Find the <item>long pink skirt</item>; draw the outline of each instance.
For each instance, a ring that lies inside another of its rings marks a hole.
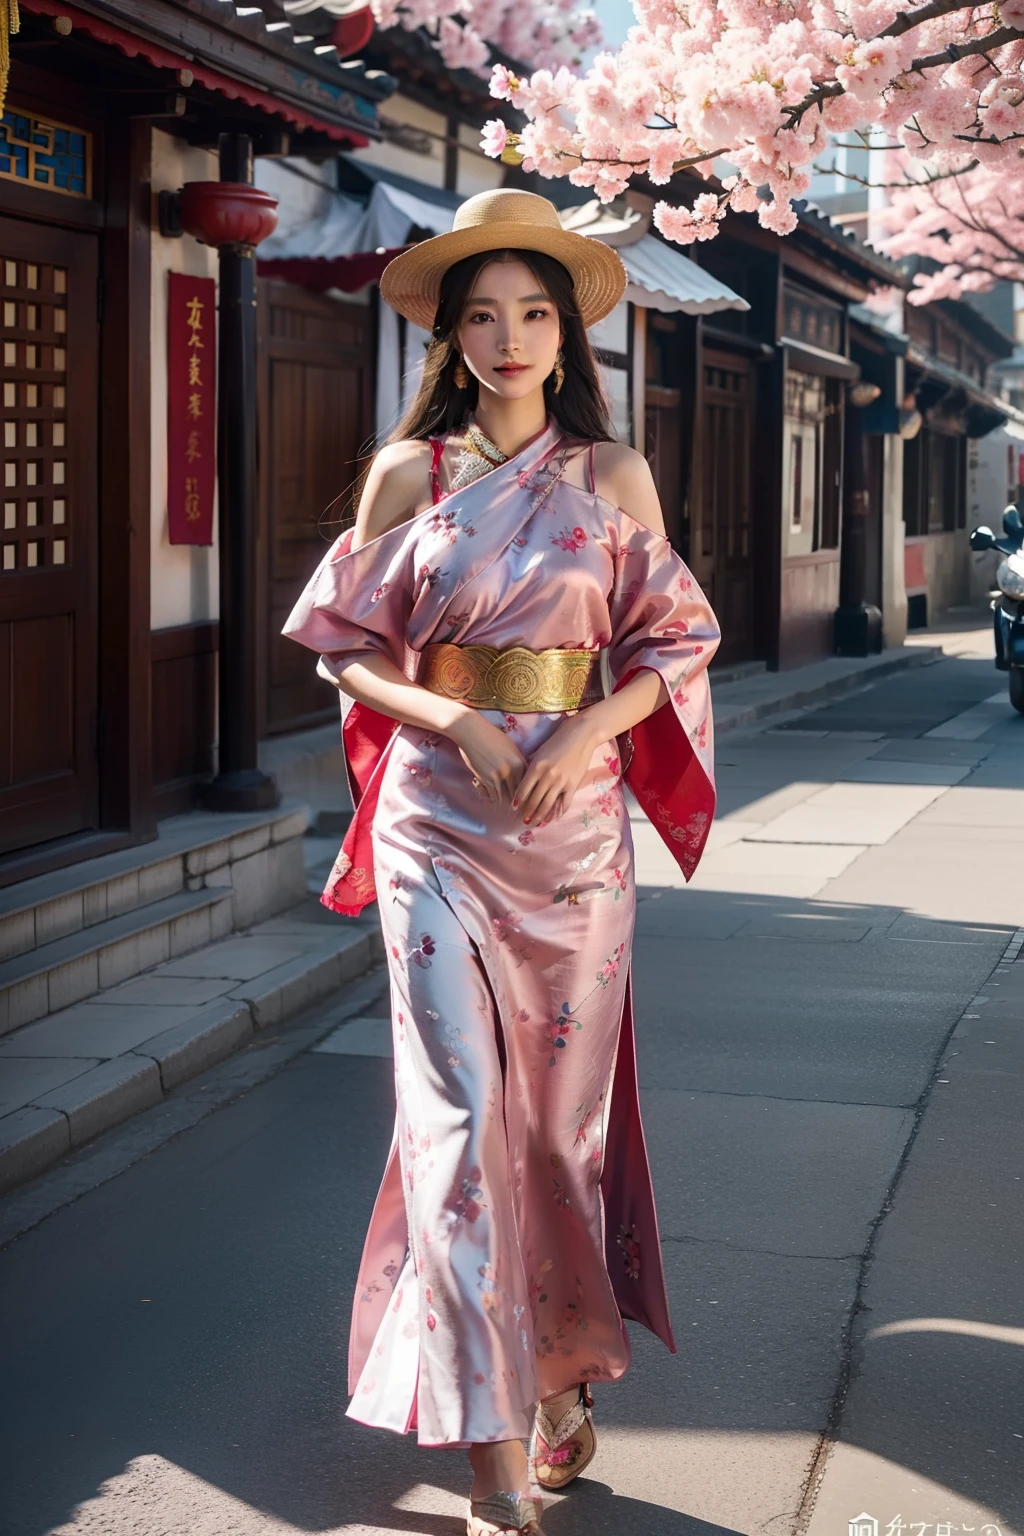
[[[404,1222],[392,1209],[388,1234],[380,1200],[367,1245],[391,1255],[356,1304],[355,1346],[360,1305],[378,1303],[349,1413],[362,1422],[404,1432],[415,1427],[422,1444],[455,1445],[527,1435],[535,1402],[582,1380],[615,1380],[627,1370],[630,1349],[608,1269],[601,1175],[635,916],[633,849],[615,740],[599,746],[568,811],[545,825],[525,826],[521,813],[492,804],[476,789],[455,744],[441,734],[403,725],[391,743],[373,823],[374,871],[391,981],[397,1104],[396,1149],[404,1193]],[[559,723],[561,715],[488,713],[531,756]],[[626,1279],[637,1258],[626,1230],[611,1236]],[[394,1290],[377,1323],[381,1291]]]

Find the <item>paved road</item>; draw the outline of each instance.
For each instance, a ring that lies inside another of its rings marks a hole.
[[[887,1536],[953,1536],[994,1523],[1005,1536],[1024,1532],[1023,1052],[1024,960],[1013,963],[1013,933],[1023,925],[1024,722],[1010,714],[981,638],[973,649],[767,731],[723,738],[720,751],[721,817],[696,881],[684,890],[651,828],[635,822],[642,893],[634,968],[643,1090],[679,1355],[634,1329],[636,1367],[623,1383],[598,1393],[601,1450],[590,1474],[547,1513],[548,1536],[693,1536],[716,1531],[847,1536],[847,1521],[864,1512]],[[342,1024],[328,1011],[210,1074],[0,1210],[0,1232],[54,1208],[0,1254],[4,1433],[0,1441],[1,1536],[237,1536],[338,1532],[459,1536],[464,1460],[359,1428],[343,1417],[346,1322],[358,1251],[387,1147],[391,1108],[382,977],[360,994],[360,1022]]]

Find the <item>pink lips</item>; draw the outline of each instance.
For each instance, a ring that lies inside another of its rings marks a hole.
[[[512,364],[506,364],[498,367],[494,370],[506,376],[513,376],[525,370],[528,365]]]

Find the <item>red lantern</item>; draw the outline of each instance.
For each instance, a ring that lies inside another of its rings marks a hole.
[[[347,58],[364,48],[372,36],[375,24],[372,10],[368,5],[342,15],[337,18],[332,36],[332,41],[340,58]]]
[[[180,221],[183,229],[202,243],[216,247],[227,245],[243,245],[255,247],[274,231],[277,225],[277,199],[262,189],[245,183],[213,181],[209,182],[189,182],[182,187],[179,196]]]

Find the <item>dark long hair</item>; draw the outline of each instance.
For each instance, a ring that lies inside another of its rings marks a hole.
[[[562,329],[563,387],[556,395],[552,376],[543,383],[546,410],[568,437],[589,441],[613,441],[608,408],[597,371],[594,355],[576,302],[572,279],[566,268],[553,257],[532,250],[504,249],[479,253],[454,264],[442,277],[438,307],[417,394],[385,443],[440,436],[461,426],[477,404],[479,385],[472,373],[464,390],[455,383],[454,372],[461,356],[456,334],[480,271],[488,264],[521,261],[529,268],[558,310]],[[373,455],[372,451],[362,464],[352,488],[352,497],[347,514],[338,520],[343,529],[353,524]],[[322,514],[319,523],[322,532],[332,522]]]
[[[563,387],[556,395],[552,376],[543,383],[546,408],[565,434],[578,439],[611,441],[609,417],[592,350],[576,302],[572,279],[566,268],[553,257],[533,250],[506,249],[478,253],[454,264],[442,277],[438,307],[419,388],[405,415],[386,441],[429,438],[458,428],[477,404],[479,384],[470,372],[467,388],[457,386],[454,374],[461,355],[456,336],[479,273],[487,264],[520,262],[528,267],[558,310],[562,331]]]

